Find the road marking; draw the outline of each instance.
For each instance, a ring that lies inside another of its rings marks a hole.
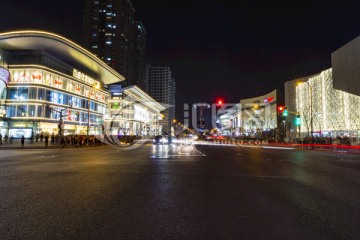
[[[290,150],[294,150],[294,148],[286,147],[282,147],[268,146],[264,146],[261,148],[270,149],[275,149]]]
[[[58,156],[56,156],[52,155],[54,156],[41,156],[41,158],[54,158]]]
[[[269,146],[253,145],[240,145],[242,144],[238,145],[238,147],[256,148],[272,149],[290,150],[294,150],[296,148],[289,147],[285,147]]]
[[[241,147],[254,148],[261,148],[261,146],[255,145],[242,145],[240,144],[236,146]]]
[[[166,153],[161,152],[157,152],[149,157],[150,158],[155,159],[153,158],[161,159],[181,157],[206,157],[206,155],[196,149],[195,145],[187,146],[173,146],[168,149]],[[169,152],[172,150],[173,150],[173,152]],[[175,148],[179,148],[179,150],[177,149]]]
[[[190,155],[190,153],[187,153],[177,152],[181,155]]]

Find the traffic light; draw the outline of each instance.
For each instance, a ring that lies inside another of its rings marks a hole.
[[[216,104],[217,106],[221,106],[225,103],[224,102],[223,98],[217,98],[216,100]]]
[[[283,117],[287,117],[288,115],[288,111],[287,106],[284,106],[283,111],[283,115],[282,113]]]
[[[300,115],[297,115],[296,118],[295,122],[296,126],[300,126],[301,124],[301,119]]]
[[[278,114],[282,114],[284,110],[284,106],[278,106]]]

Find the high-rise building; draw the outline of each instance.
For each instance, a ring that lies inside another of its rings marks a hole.
[[[145,91],[146,87],[145,86],[145,82],[146,48],[146,41],[147,33],[141,21],[134,21],[133,42],[132,47],[133,45],[132,52],[133,59],[131,75],[129,79],[129,84],[125,81],[127,85],[135,85]]]
[[[133,54],[134,50],[134,43],[136,48],[137,43],[136,38],[134,42],[134,14],[135,11],[130,0],[84,0],[84,20],[83,24],[84,28],[84,45],[93,53],[118,72],[122,74],[126,79],[125,85],[131,85],[136,84],[132,78],[136,74],[133,74],[134,58]],[[137,70],[140,67],[136,66]]]
[[[163,127],[163,132],[170,135],[171,130],[171,126],[175,123],[173,121],[175,118],[175,90],[176,88],[175,81],[172,77],[171,71],[170,67],[152,67],[147,64],[145,73],[146,85],[146,92],[151,96],[158,102],[162,103],[167,109],[162,113],[164,117],[161,123]]]

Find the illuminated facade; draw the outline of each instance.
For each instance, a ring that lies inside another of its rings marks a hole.
[[[130,86],[122,89],[120,86],[113,85],[110,89],[111,97],[108,102],[108,106],[110,111],[109,115],[105,117],[105,128],[109,135],[118,135],[153,136],[160,135],[162,132],[162,127],[159,123],[162,118],[161,110],[162,112],[165,108],[148,95],[137,86]]]
[[[10,72],[10,82],[7,90],[6,103],[6,118],[11,119],[9,128],[29,127],[32,125],[34,133],[43,132],[56,133],[58,128],[58,122],[61,114],[63,119],[66,123],[64,130],[65,134],[87,134],[88,112],[88,107],[90,108],[90,134],[94,133],[93,126],[100,124],[106,111],[106,101],[109,95],[104,90],[97,89],[74,77],[65,75],[45,67],[38,66],[28,67],[11,65]],[[90,99],[90,105],[88,106],[88,99]],[[61,112],[61,109],[66,109]]]
[[[10,73],[9,83],[2,95],[1,107],[6,109],[1,121],[2,125],[1,132],[4,137],[5,133],[18,139],[22,135],[28,138],[37,133],[58,133],[60,126],[64,134],[95,134],[99,132],[103,123],[103,117],[106,113],[109,94],[103,86],[107,84],[122,81],[123,77],[89,52],[72,42],[60,36],[45,32],[31,31],[20,31],[0,34],[0,43],[2,67]]]
[[[277,107],[279,95],[278,91],[275,90],[265,95],[253,98],[240,100],[240,104],[236,104],[230,108],[227,108],[221,111],[217,121],[221,126],[222,133],[226,135],[257,137],[268,137],[275,138],[277,133],[278,125]]]
[[[240,104],[236,104],[233,106],[228,108],[222,109],[219,110],[218,114],[217,123],[216,123],[220,128],[222,132],[223,135],[233,135],[238,136],[240,135],[241,119],[241,109]]]
[[[358,137],[360,133],[360,97],[343,91],[337,90],[333,88],[333,82],[332,69],[327,69],[319,74],[291,81],[285,83],[286,97],[286,104],[290,111],[301,116],[300,137],[311,135],[311,121],[314,136],[340,137],[345,136]],[[299,133],[298,129],[293,122],[291,134],[293,138],[298,137]]]

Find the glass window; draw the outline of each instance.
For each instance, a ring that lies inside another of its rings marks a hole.
[[[43,115],[43,106],[39,106],[38,104],[37,109],[37,115],[35,116],[39,117],[43,117],[42,113]]]
[[[73,105],[71,106],[75,107],[75,97],[71,96],[67,97],[69,98],[69,105]]]
[[[88,114],[81,112],[80,115],[80,122],[85,122],[87,120],[86,115]]]
[[[54,91],[52,94],[52,102],[57,103],[59,102],[59,93]]]
[[[82,113],[83,115],[83,122],[87,122],[88,120],[88,113]]]
[[[28,99],[28,90],[29,90],[28,88],[20,87],[18,89],[18,93],[17,98],[15,95],[15,99],[16,98],[19,100],[24,100]]]
[[[18,105],[17,108],[17,112],[16,116],[19,117],[27,117],[28,115],[28,105]]]
[[[60,104],[64,104],[64,96],[63,98],[64,94],[58,93],[58,103]]]
[[[69,114],[70,115],[70,119],[68,120],[74,121],[78,121],[79,119],[79,112],[77,111],[69,111],[68,115]]]
[[[15,96],[17,96],[17,88],[9,88],[8,93],[9,91],[8,98],[8,99],[13,100],[15,100]]]
[[[38,88],[38,99],[41,100],[45,100],[45,89],[41,88]]]
[[[76,99],[76,103],[75,106],[79,108],[80,106],[80,99],[78,98],[74,98]]]
[[[95,103],[91,101],[90,102],[90,110],[93,111],[95,110]]]
[[[80,99],[76,97],[72,96],[69,96],[69,105],[73,105],[71,106],[79,108],[80,106]]]
[[[46,90],[46,99],[45,100],[49,102],[53,102],[53,91],[51,90]]]
[[[30,105],[28,110],[30,110],[28,112],[30,117],[35,117],[36,115],[36,106],[34,105]]]
[[[54,111],[52,111],[52,118],[55,119],[60,119],[60,112]]]
[[[45,110],[44,113],[44,117],[47,118],[51,118],[52,116],[52,112],[53,112],[51,108],[47,107],[45,107],[44,110]]]
[[[29,89],[29,99],[37,99],[36,94],[37,96],[36,92],[37,94],[37,88],[32,87],[30,88]]]
[[[15,117],[16,115],[16,107],[15,105],[11,105],[7,107],[7,117]]]
[[[69,105],[69,101],[68,98],[69,98],[67,94],[63,94],[63,104],[65,105]]]
[[[92,114],[90,114],[90,123],[96,123],[96,115]]]
[[[81,104],[80,108],[86,108],[86,101],[88,100],[82,99],[81,100]]]

